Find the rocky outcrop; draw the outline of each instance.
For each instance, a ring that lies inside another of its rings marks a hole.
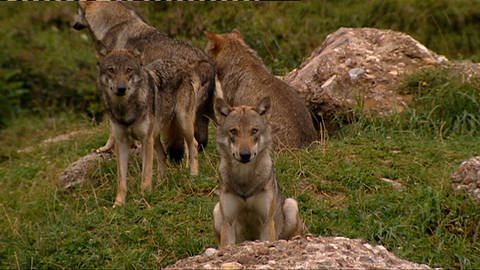
[[[478,203],[480,203],[480,156],[475,156],[461,163],[458,169],[452,174],[451,178],[452,188],[455,190],[463,190],[469,194]]]
[[[347,268],[354,269],[429,269],[427,265],[413,263],[399,258],[388,251],[382,246],[373,246],[361,240],[338,237],[307,237],[288,241],[282,240],[271,242],[245,242],[236,246],[230,246],[223,250],[218,250],[210,248],[200,255],[180,260],[174,264],[166,267],[165,269],[343,269]]]
[[[110,152],[92,152],[82,157],[76,161],[72,163],[59,175],[58,182],[61,187],[65,189],[71,188],[86,181],[86,178],[89,171],[98,166],[99,162],[109,159],[113,158],[113,154]]]
[[[436,67],[450,63],[445,57],[436,54],[408,35],[390,30],[383,30],[368,28],[341,28],[335,32],[329,35],[320,47],[313,51],[309,58],[298,68],[294,70],[284,77],[284,80],[294,86],[305,99],[310,109],[317,115],[328,121],[335,115],[345,114],[359,107],[364,114],[386,115],[397,112],[401,112],[412,98],[411,96],[399,94],[398,88],[405,76],[425,67]]]

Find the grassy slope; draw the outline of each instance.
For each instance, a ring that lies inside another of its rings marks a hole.
[[[63,192],[57,185],[57,175],[69,164],[105,142],[108,131],[104,124],[98,126],[70,112],[47,118],[42,111],[42,116],[17,116],[7,128],[0,130],[0,214],[0,268],[95,268],[152,268],[169,264],[180,258],[201,252],[205,247],[214,245],[211,227],[211,211],[217,199],[212,193],[216,186],[218,158],[211,140],[208,150],[200,155],[201,175],[191,180],[185,168],[169,167],[167,182],[155,185],[153,193],[143,198],[139,191],[140,160],[131,161],[131,173],[127,205],[120,209],[111,209],[115,192],[115,160],[103,162],[90,174],[88,183],[70,192]],[[479,153],[475,125],[470,125],[470,131],[452,127],[449,136],[442,136],[444,114],[433,118],[429,112],[431,103],[424,102],[423,112],[419,108],[390,122],[363,122],[348,127],[322,145],[304,151],[282,152],[277,155],[277,174],[286,194],[299,200],[302,213],[312,234],[337,235],[364,239],[384,245],[399,256],[416,262],[448,268],[480,268],[480,210],[468,198],[449,190],[449,176],[461,161]],[[326,35],[341,26],[373,26],[406,31],[436,51],[457,58],[464,56],[477,57],[476,44],[478,35],[470,34],[475,17],[473,11],[479,2],[463,1],[462,5],[453,5],[448,1],[344,1],[335,5],[332,1],[312,1],[307,3],[161,4],[138,5],[140,10],[163,31],[189,41],[200,47],[204,44],[203,30],[226,31],[236,27],[243,32],[249,44],[258,51],[269,67],[279,75],[297,66]],[[34,96],[50,95],[53,90],[62,89],[74,98],[87,92],[94,100],[94,58],[90,43],[61,24],[57,27],[42,25],[34,14],[54,14],[63,8],[74,9],[72,4],[24,4],[20,6],[7,3],[0,6],[2,25],[2,43],[24,74],[35,75],[26,79],[26,88],[39,83]],[[412,79],[417,82],[427,81],[425,89],[420,89],[414,82],[412,88],[422,90],[429,101],[430,93],[446,89],[453,94],[464,86],[441,81],[434,85],[432,75]],[[47,146],[37,146],[43,139],[84,128],[88,133],[68,141]],[[402,192],[381,181],[382,177],[398,181],[406,187]],[[17,149],[35,146],[31,153],[17,153]],[[407,21],[397,18],[414,18]]]
[[[153,193],[143,198],[139,191],[139,159],[131,162],[131,173],[127,205],[123,208],[111,209],[115,192],[115,164],[114,160],[103,162],[92,172],[88,183],[70,192],[64,192],[57,185],[57,175],[71,162],[102,144],[108,135],[104,126],[93,126],[84,120],[74,119],[67,115],[56,118],[58,128],[52,127],[52,120],[38,119],[36,126],[31,128],[31,119],[20,119],[17,126],[2,131],[0,140],[9,147],[0,166],[0,210],[5,218],[0,220],[0,267],[44,267],[63,268],[120,267],[149,268],[165,265],[183,257],[193,255],[214,244],[211,226],[212,219],[211,212],[217,197],[212,193],[216,185],[216,166],[218,158],[212,145],[200,156],[201,176],[190,179],[185,168],[170,167],[168,171],[169,180],[162,184],[155,184]],[[433,266],[478,268],[480,264],[478,239],[480,211],[469,199],[460,194],[454,194],[449,188],[449,176],[461,161],[476,154],[477,138],[468,136],[454,137],[442,140],[393,129],[376,130],[352,127],[337,137],[331,138],[326,145],[319,145],[305,151],[285,151],[276,156],[277,173],[286,194],[299,200],[302,214],[311,232],[317,235],[336,235],[365,239],[371,242],[382,244],[401,257]],[[81,127],[92,132],[67,142],[37,147],[31,153],[19,154],[14,150],[37,145],[28,138],[33,129],[39,133],[38,140]],[[381,181],[382,177],[396,180],[405,186],[404,191],[396,191],[388,184]]]

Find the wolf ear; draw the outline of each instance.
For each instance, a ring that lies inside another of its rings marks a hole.
[[[265,96],[258,104],[256,110],[261,116],[265,116],[268,119],[270,119],[271,113],[271,100],[269,96]]]
[[[88,1],[78,1],[78,6],[83,9],[85,9],[89,3]]]
[[[217,41],[221,40],[220,39],[220,35],[210,32],[206,31],[204,31],[205,36],[210,40],[214,42]]]
[[[239,39],[243,40],[243,37],[240,31],[241,30],[239,30],[236,28],[234,28],[231,33],[234,34],[237,39]]]
[[[231,111],[231,107],[221,98],[216,98],[215,101],[215,117],[219,125],[222,125],[225,119]]]
[[[130,53],[136,58],[140,60],[141,67],[142,65],[143,67],[144,57],[144,56],[139,49],[135,48],[133,50],[129,50],[129,54]]]
[[[102,60],[108,53],[107,49],[102,43],[97,41],[96,44],[96,57],[98,61]]]
[[[221,35],[205,31],[204,33],[205,35],[209,40],[209,44],[207,44],[207,48],[213,52],[217,52],[220,48],[223,42],[223,39]]]
[[[141,58],[142,55],[140,51],[136,48],[135,48],[130,52],[136,57]]]

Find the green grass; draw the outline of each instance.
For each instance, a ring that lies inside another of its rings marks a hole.
[[[58,174],[70,163],[103,144],[109,134],[106,125],[94,125],[86,119],[72,119],[73,115],[67,114],[54,118],[24,118],[16,120],[17,124],[0,132],[3,157],[0,166],[0,211],[4,218],[0,219],[0,268],[152,268],[165,266],[181,258],[198,254],[208,247],[215,246],[212,230],[212,210],[217,198],[213,191],[217,184],[217,171],[218,157],[211,140],[207,150],[200,155],[201,176],[190,178],[187,168],[170,166],[167,173],[169,179],[161,184],[155,183],[153,192],[143,197],[139,191],[140,173],[140,160],[133,158],[130,164],[129,189],[126,206],[112,209],[115,193],[115,160],[103,161],[89,173],[89,182],[69,191],[63,191],[57,184]],[[441,138],[386,125],[374,129],[374,122],[367,129],[364,123],[356,123],[345,128],[324,145],[314,146],[306,150],[284,151],[276,155],[277,175],[286,195],[296,198],[299,202],[302,215],[313,235],[359,238],[382,245],[402,258],[436,267],[455,268],[480,268],[480,243],[480,209],[464,194],[453,192],[449,186],[449,176],[462,161],[478,153],[479,138],[466,134],[459,134]],[[37,143],[56,134],[84,128],[88,132],[69,141],[42,146]],[[405,187],[399,192],[379,178],[393,179]],[[39,135],[33,140],[21,135],[29,133],[34,128]],[[33,152],[19,154],[14,150],[34,146]],[[52,128],[52,122],[58,123],[57,128]]]

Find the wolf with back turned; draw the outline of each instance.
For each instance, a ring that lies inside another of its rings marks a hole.
[[[247,46],[240,32],[234,30],[233,32],[222,34],[206,33],[209,40],[205,50],[215,63],[217,75],[221,85],[224,99],[231,106],[247,105],[254,106],[265,96],[270,96],[272,104],[272,115],[271,119],[273,142],[274,149],[291,148],[300,148],[309,146],[318,137],[313,125],[312,117],[307,108],[305,102],[294,88],[271,74],[253,49]]]
[[[272,153],[272,136],[269,121],[271,113],[271,102],[269,97],[265,97],[255,107],[245,106],[230,107],[223,99],[217,98],[215,102],[215,112],[218,123],[216,140],[217,144],[217,149],[220,155],[219,173],[220,177],[220,201],[216,205],[213,212],[214,220],[214,232],[218,243],[221,248],[248,240],[256,240],[271,241],[279,239],[288,239],[304,231],[303,223],[300,218],[297,202],[291,198],[285,199],[282,195],[275,174]]]
[[[213,118],[213,95],[215,87],[215,70],[214,66],[204,52],[184,42],[169,37],[148,24],[133,10],[125,4],[119,2],[87,1],[78,1],[79,8],[73,27],[78,30],[88,27],[95,41],[97,52],[101,48],[105,48],[109,51],[116,49],[136,50],[140,51],[143,64],[147,65],[157,60],[169,60],[176,70],[189,70],[199,78],[199,85],[194,91],[196,95],[195,124],[195,138],[199,145],[200,150],[206,146],[208,139],[208,126],[209,118]],[[173,125],[164,138],[169,157],[178,161],[183,157],[184,147],[184,139],[177,125]]]

